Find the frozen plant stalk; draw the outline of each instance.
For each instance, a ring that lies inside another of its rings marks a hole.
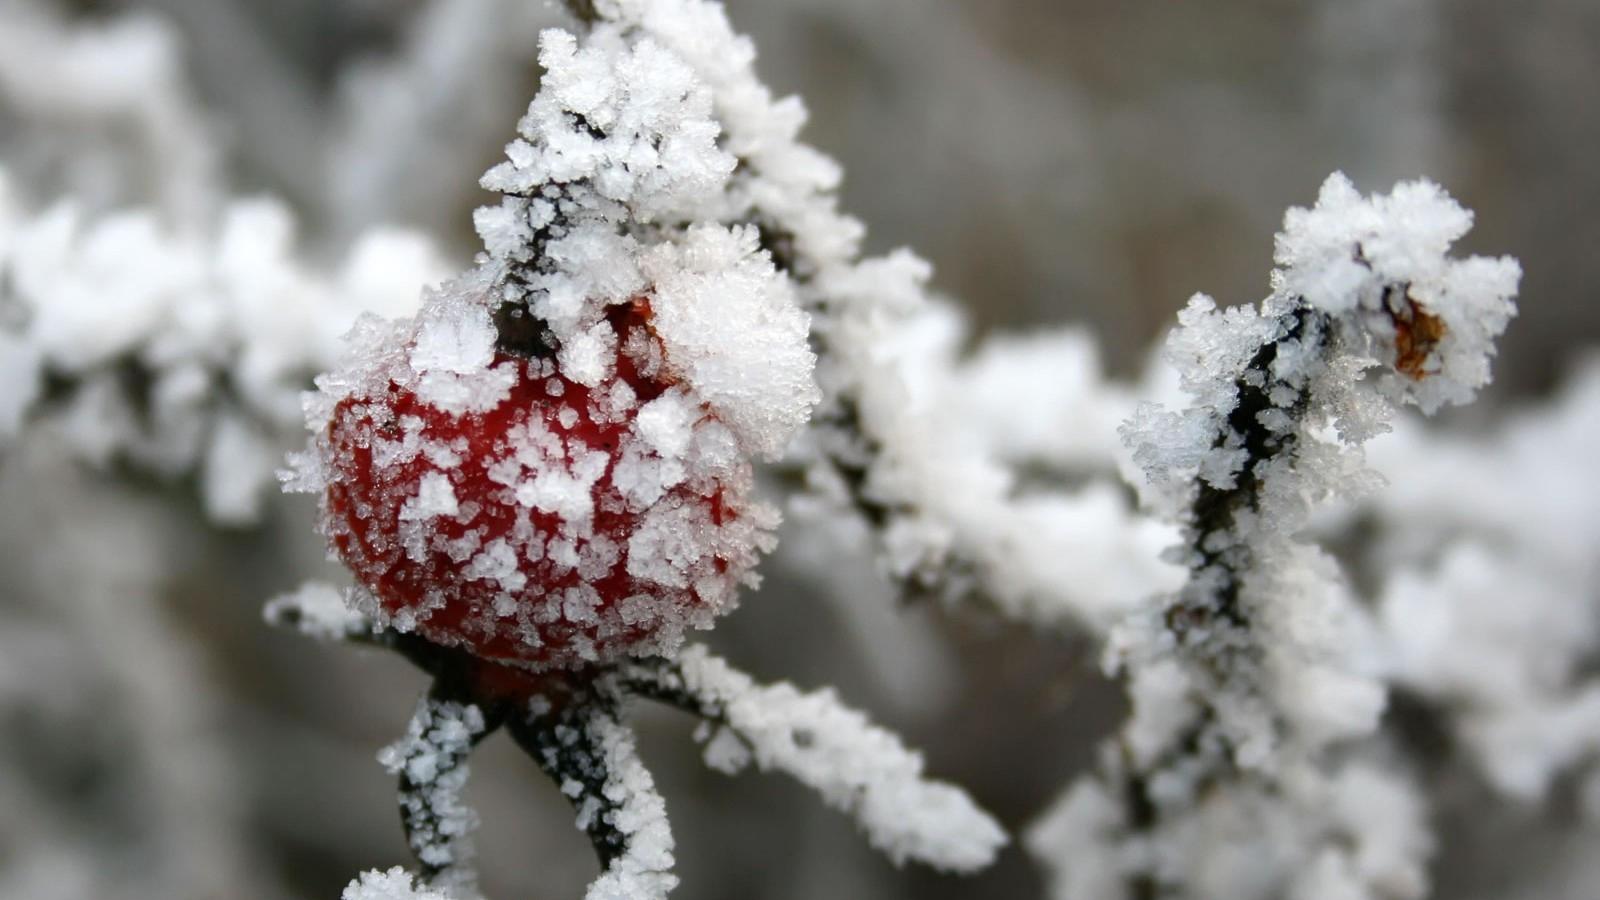
[[[1107,658],[1125,676],[1133,706],[1129,722],[1103,752],[1102,772],[1075,785],[1032,834],[1031,846],[1058,870],[1057,897],[1409,898],[1425,891],[1423,859],[1430,845],[1419,803],[1404,780],[1356,752],[1353,742],[1374,732],[1386,695],[1363,655],[1369,625],[1330,558],[1297,538],[1317,500],[1367,489],[1373,480],[1361,466],[1359,444],[1385,429],[1393,406],[1413,402],[1426,412],[1469,400],[1488,379],[1494,340],[1508,323],[1520,269],[1511,259],[1450,259],[1447,249],[1470,228],[1471,216],[1430,182],[1402,183],[1391,194],[1364,198],[1339,174],[1326,181],[1314,209],[1291,209],[1277,243],[1272,294],[1256,308],[1217,309],[1209,297],[1193,298],[1167,348],[1192,404],[1178,412],[1144,406],[1122,432],[1149,478],[1149,501],[1183,528],[1184,542],[1171,553],[1190,573],[1183,588],[1156,601],[1114,634]]]

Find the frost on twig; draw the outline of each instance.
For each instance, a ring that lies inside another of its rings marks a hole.
[[[477,883],[471,834],[479,824],[477,814],[464,801],[463,794],[469,772],[467,758],[474,745],[498,727],[478,706],[447,699],[448,692],[437,687],[419,702],[404,738],[382,750],[378,758],[388,771],[398,777],[401,816],[410,849],[421,865],[423,879],[452,893],[471,891]]]
[[[1451,259],[1446,252],[1469,228],[1472,217],[1429,182],[1401,184],[1392,194],[1363,199],[1341,175],[1325,183],[1315,209],[1290,211],[1278,242],[1272,295],[1257,308],[1216,309],[1208,297],[1192,300],[1168,346],[1192,405],[1180,411],[1143,408],[1124,431],[1150,478],[1150,501],[1182,525],[1185,542],[1171,552],[1191,573],[1182,589],[1157,601],[1113,636],[1110,662],[1125,672],[1134,710],[1119,738],[1104,750],[1102,781],[1079,783],[1045,829],[1099,842],[1131,897],[1419,896],[1424,889],[1421,856],[1430,845],[1405,781],[1387,773],[1373,780],[1390,808],[1407,810],[1408,855],[1384,857],[1382,867],[1363,864],[1364,831],[1384,824],[1377,818],[1344,821],[1330,805],[1351,740],[1373,733],[1386,693],[1372,668],[1373,628],[1326,556],[1298,539],[1313,503],[1332,495],[1370,489],[1356,446],[1386,428],[1391,404],[1414,403],[1429,413],[1444,403],[1466,402],[1486,382],[1493,343],[1510,318],[1519,269],[1511,259]],[[1256,866],[1215,865],[1214,835],[1242,831],[1265,843]],[[1050,850],[1038,831],[1032,846],[1063,867],[1072,865],[1071,845]],[[1062,897],[1083,896],[1064,878]]]
[[[377,631],[372,621],[352,608],[345,598],[343,591],[321,582],[307,582],[293,592],[273,598],[265,606],[263,614],[268,624],[293,630],[307,637],[330,642],[346,641],[355,642],[371,636]]]
[[[314,637],[382,647],[398,652],[435,677],[435,689],[419,706],[406,738],[383,753],[384,764],[402,775],[402,814],[418,860],[433,884],[471,887],[470,870],[451,868],[466,859],[463,840],[476,818],[459,802],[470,747],[502,725],[571,801],[605,871],[590,889],[591,900],[664,896],[677,882],[671,871],[673,845],[664,803],[637,754],[631,729],[620,718],[625,701],[636,696],[667,703],[704,719],[707,763],[730,773],[750,764],[791,775],[856,820],[874,847],[896,862],[915,861],[946,871],[969,873],[988,866],[1007,839],[1001,827],[957,787],[924,777],[922,757],[859,712],[840,704],[830,689],[805,693],[786,683],[764,686],[695,645],[675,656],[641,659],[585,671],[536,673],[479,659],[460,649],[435,645],[413,634],[371,628],[367,619],[337,611],[338,591],[324,585],[308,585],[269,604],[268,619]]]
[[[463,900],[444,891],[432,889],[423,884],[415,883],[412,874],[397,866],[385,871],[370,870],[362,873],[345,888],[341,895],[341,900]]]
[[[623,666],[619,677],[632,690],[690,711],[706,720],[706,762],[730,774],[753,762],[759,769],[783,771],[820,793],[829,804],[853,816],[874,846],[898,864],[909,859],[952,872],[971,872],[988,866],[1007,839],[1001,827],[955,786],[924,778],[922,756],[906,748],[894,735],[870,723],[862,713],[840,704],[831,689],[804,693],[787,683],[763,687],[698,646],[688,648],[675,659],[632,663]]]
[[[588,834],[604,871],[586,893],[587,900],[654,900],[665,897],[679,882],[672,871],[674,843],[663,799],[638,755],[634,734],[618,717],[619,699],[602,683],[597,689],[564,696],[532,698],[526,715],[509,720],[510,734],[558,786],[577,811],[577,826]]]

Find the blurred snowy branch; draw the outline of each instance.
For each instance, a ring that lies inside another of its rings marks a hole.
[[[162,21],[150,15],[129,14],[92,25],[67,22],[33,0],[0,1],[0,155],[31,203],[44,203],[69,195],[95,213],[133,204],[150,206],[167,223],[198,227],[218,214],[217,199],[222,195],[219,151],[212,127],[192,93],[180,60],[177,35]]]
[[[1431,433],[1408,421],[1372,443],[1371,462],[1389,483],[1368,502],[1380,530],[1372,568],[1385,574],[1374,601],[1390,678],[1436,706],[1497,789],[1522,800],[1540,799],[1557,777],[1600,755],[1600,690],[1590,671],[1598,637],[1593,605],[1600,578],[1600,510],[1593,501],[1600,491],[1591,456],[1600,442],[1600,369],[1592,359],[1581,366],[1547,407],[1516,412],[1495,435],[1472,439]]]
[[[98,466],[121,461],[162,476],[197,474],[209,513],[222,523],[252,520],[301,418],[299,395],[336,357],[340,337],[360,312],[408,313],[421,286],[440,277],[442,264],[425,239],[414,234],[377,230],[359,242],[336,272],[324,273],[295,258],[293,218],[283,206],[269,200],[236,201],[223,210],[214,228],[167,226],[150,210],[136,209],[88,218],[69,202],[34,215],[23,209],[0,169],[0,364],[10,387],[0,399],[0,442],[10,443],[29,419],[60,431],[74,455]]]

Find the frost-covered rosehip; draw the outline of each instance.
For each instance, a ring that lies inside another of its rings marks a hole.
[[[777,512],[753,497],[752,458],[778,454],[816,402],[805,322],[789,287],[745,230],[691,229],[682,240],[640,255],[638,287],[618,301],[584,300],[567,315],[536,318],[529,307],[507,300],[501,270],[480,267],[429,295],[415,319],[387,323],[366,318],[351,335],[348,362],[339,372],[322,377],[307,407],[313,446],[295,458],[289,488],[319,494],[330,548],[357,576],[357,606],[383,624],[488,658],[547,670],[673,651],[689,628],[705,628],[734,605],[740,585],[755,583],[754,565],[771,544]]]
[[[414,619],[418,631],[435,642],[464,645],[483,657],[561,667],[655,648],[730,606],[737,585],[757,560],[751,533],[750,466],[738,453],[731,433],[664,373],[659,342],[648,333],[649,307],[643,299],[611,320],[621,340],[611,376],[594,390],[555,373],[551,361],[496,353],[489,370],[507,372],[505,397],[487,408],[455,415],[423,400],[415,389],[392,381],[380,390],[350,395],[336,405],[328,429],[331,471],[326,494],[326,528],[336,551],[390,617]]]

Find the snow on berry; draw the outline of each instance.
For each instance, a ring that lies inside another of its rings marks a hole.
[[[356,604],[386,624],[490,658],[544,668],[567,668],[675,649],[688,628],[705,628],[734,605],[739,584],[754,584],[758,551],[769,549],[777,512],[752,497],[753,475],[745,445],[681,376],[656,329],[649,295],[604,308],[603,338],[575,353],[534,340],[517,347],[496,328],[493,284],[470,274],[433,295],[415,321],[384,325],[370,320],[354,335],[356,363],[323,381],[307,407],[316,436],[311,453],[299,455],[291,486],[322,493],[323,528],[333,550],[360,582]],[[576,380],[563,365],[604,376]]]
[[[474,217],[485,248],[476,267],[429,296],[410,321],[364,320],[350,333],[345,367],[321,378],[307,408],[313,447],[293,460],[288,489],[320,494],[330,548],[356,575],[355,607],[387,625],[490,658],[542,668],[564,668],[674,650],[688,628],[706,628],[735,601],[777,524],[777,511],[753,499],[751,458],[779,458],[819,401],[809,330],[792,281],[777,269],[752,226],[723,224],[728,178],[737,161],[720,147],[709,93],[677,54],[649,41],[595,40],[579,51],[572,36],[549,30],[541,39],[545,78],[502,162],[481,183],[504,196]]]

